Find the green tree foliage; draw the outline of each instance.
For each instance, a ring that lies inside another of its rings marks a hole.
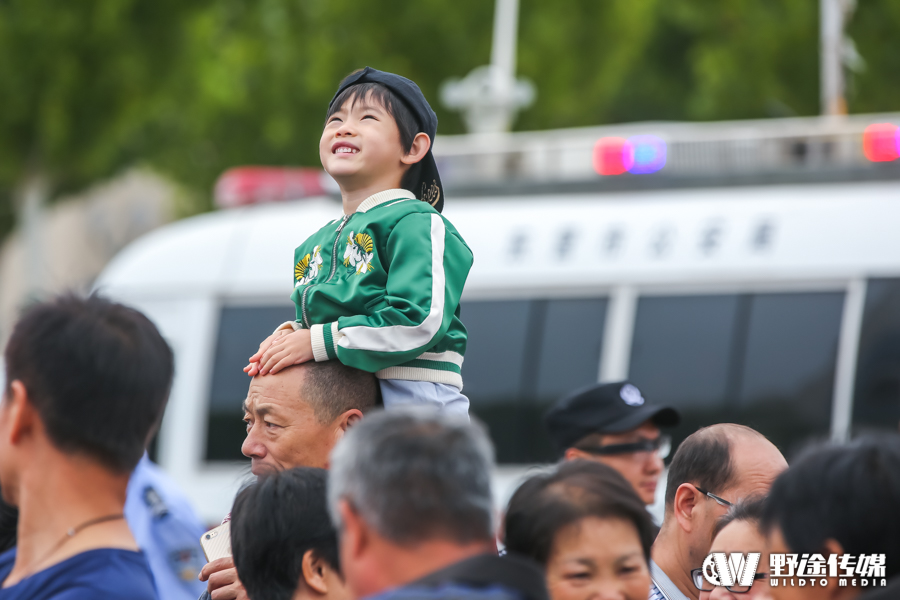
[[[11,214],[8,198],[28,173],[39,172],[49,178],[55,191],[79,187],[136,161],[147,162],[194,188],[207,204],[212,183],[223,170],[241,164],[318,165],[317,144],[327,103],[340,79],[354,69],[367,65],[401,73],[417,81],[438,112],[441,133],[462,133],[461,118],[440,106],[438,90],[444,79],[463,76],[489,60],[494,2],[486,0],[381,0],[375,3],[350,0],[84,0],[60,3],[47,0],[0,0],[0,235]],[[567,0],[560,2],[521,0],[517,71],[537,84],[537,102],[520,116],[516,129],[570,127],[643,120],[706,120],[818,114],[818,2],[816,0]],[[849,30],[869,68],[854,77],[848,100],[852,112],[900,110],[899,3],[894,0],[860,1]]]
[[[900,109],[900,40],[900,3],[895,0],[867,0],[859,3],[856,12],[848,30],[866,64],[865,70],[851,78],[849,83],[850,93],[849,105],[851,112],[867,113],[896,111]]]
[[[489,58],[493,6],[483,0],[423,0],[413,3],[397,0],[362,3],[348,0],[255,0],[221,0],[211,9],[190,22],[191,39],[185,60],[195,68],[181,72],[179,84],[157,131],[163,150],[154,160],[180,179],[207,188],[225,167],[243,164],[318,165],[318,142],[327,106],[340,80],[350,72],[367,65],[404,74],[417,81],[438,112],[442,132],[462,132],[459,116],[441,109],[438,99],[438,87],[448,76],[463,75]],[[165,140],[179,140],[178,146],[161,143]]]
[[[81,0],[61,3],[48,0],[0,0],[0,193],[0,235],[10,224],[13,197],[31,182],[39,179],[49,194],[78,188],[114,173],[117,169],[140,160],[149,151],[142,136],[164,96],[166,82],[180,54],[181,24],[199,3],[187,9],[181,0]]]
[[[540,0],[522,0],[521,71],[538,83],[539,105],[524,116],[519,125],[528,128],[558,127],[657,119],[704,120],[811,114],[818,113],[818,10],[815,1],[783,2],[776,0],[731,0],[724,2],[689,0],[581,0],[567,3],[571,10],[554,18]]]

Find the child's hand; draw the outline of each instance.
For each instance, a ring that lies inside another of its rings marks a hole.
[[[269,348],[274,341],[294,331],[288,329],[276,330],[261,343],[257,352],[249,358],[249,364],[242,370],[252,377],[259,373],[259,362],[261,357]]]
[[[274,374],[289,366],[309,361],[314,359],[311,343],[311,335],[308,329],[299,329],[273,341],[269,347],[262,355],[258,363],[259,374],[263,375],[270,373]]]

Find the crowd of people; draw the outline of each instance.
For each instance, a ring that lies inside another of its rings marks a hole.
[[[628,381],[592,386],[560,400],[546,415],[547,432],[559,448],[560,462],[527,477],[498,516],[492,491],[494,452],[486,429],[468,415],[469,400],[462,393],[462,366],[468,338],[458,303],[474,256],[459,233],[442,214],[443,191],[431,147],[438,121],[418,87],[408,79],[366,67],[344,79],[330,104],[319,149],[323,166],[341,188],[343,213],[301,244],[295,252],[293,299],[298,318],[277,328],[249,359],[243,451],[255,480],[239,492],[221,527],[205,533],[185,522],[177,493],[145,454],[162,418],[174,374],[173,353],[154,324],[138,311],[99,297],[64,296],[30,307],[17,324],[5,350],[6,377],[0,416],[0,532],[0,600],[183,600],[202,595],[210,600],[388,599],[563,600],[693,600],[735,597],[871,600],[900,596],[900,448],[900,435],[816,447],[789,467],[781,452],[760,433],[742,425],[718,424],[699,429],[678,445],[667,471],[663,522],[657,527],[649,514],[672,442],[663,430],[679,423],[678,411],[651,403]],[[217,551],[205,565],[195,542],[201,535],[213,545]]]
[[[425,407],[383,408],[375,376],[337,362],[300,364],[251,379],[245,406],[248,434],[243,446],[256,477],[236,496],[230,517],[231,555],[206,564],[200,575],[212,600],[480,598],[495,600],[793,598],[900,598],[900,527],[894,513],[900,504],[900,436],[864,437],[845,445],[814,445],[791,465],[763,435],[742,425],[722,424],[699,429],[678,446],[667,472],[664,522],[657,528],[647,510],[662,470],[663,428],[678,422],[677,411],[651,404],[629,383],[598,385],[564,398],[547,413],[547,430],[559,444],[560,462],[526,477],[498,516],[492,491],[493,449],[485,428],[474,419]],[[173,354],[152,323],[137,311],[100,298],[67,296],[33,307],[20,319],[6,349],[6,381],[0,412],[0,488],[5,502],[19,510],[12,522],[3,515],[4,536],[13,546],[0,556],[0,599],[156,599],[162,586],[124,516],[128,485],[162,416],[173,375]],[[749,578],[710,583],[709,556],[760,555]],[[820,564],[817,578],[805,580],[792,555]]]

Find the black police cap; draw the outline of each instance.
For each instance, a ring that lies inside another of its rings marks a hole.
[[[649,421],[660,427],[676,426],[680,421],[680,415],[674,408],[654,405],[647,403],[639,389],[627,381],[614,383],[596,385],[579,390],[565,397],[552,406],[545,415],[545,425],[550,436],[558,448],[562,452],[586,436],[593,433],[606,434],[620,433],[634,429],[643,423]]]

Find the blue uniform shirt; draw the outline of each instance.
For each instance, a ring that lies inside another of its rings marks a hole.
[[[160,597],[166,600],[196,600],[208,587],[197,578],[205,562],[199,539],[206,530],[187,498],[172,480],[156,465],[145,454],[133,473],[129,483],[125,508],[126,519],[138,544],[145,554],[154,578]]]
[[[7,589],[0,589],[0,600],[157,600],[153,577],[143,553],[119,549],[104,548],[86,551],[32,575]],[[5,580],[13,568],[16,555],[16,547],[0,555],[0,581]]]

